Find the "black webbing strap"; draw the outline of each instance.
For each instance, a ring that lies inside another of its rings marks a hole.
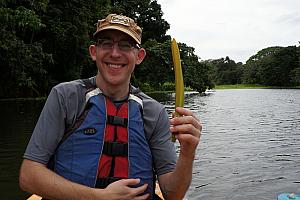
[[[127,118],[123,118],[118,116],[107,115],[107,123],[113,125],[127,127],[128,123],[128,119]]]
[[[103,153],[110,156],[120,156],[127,157],[128,155],[128,143],[111,142],[104,142],[103,150],[102,154]]]
[[[105,178],[98,178],[96,182],[95,188],[105,189],[103,188],[105,188],[110,184],[114,182],[122,179],[123,178],[113,177],[109,177]]]

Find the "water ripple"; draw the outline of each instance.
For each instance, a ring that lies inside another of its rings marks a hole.
[[[291,192],[300,193],[299,181],[300,179],[300,90],[267,90],[259,89],[257,90],[218,90],[213,94],[202,97],[198,96],[189,101],[187,107],[193,110],[200,119],[203,125],[203,132],[201,138],[201,142],[197,150],[197,160],[194,165],[194,175],[191,187],[186,197],[188,199],[203,199],[234,200],[247,199],[251,200],[260,199],[264,200],[276,199],[277,194],[284,192]]]

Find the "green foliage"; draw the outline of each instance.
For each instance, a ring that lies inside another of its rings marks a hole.
[[[166,32],[170,27],[169,23],[162,18],[163,13],[161,9],[161,5],[155,0],[114,0],[111,8],[111,12],[119,14],[123,14],[130,17],[136,21],[143,29],[143,44],[149,40],[155,40],[159,42],[164,42],[171,39],[169,36],[166,36]]]
[[[250,57],[244,65],[241,63],[236,63],[228,57],[214,60],[205,61],[209,66],[209,75],[216,85],[228,84],[226,85],[234,84],[257,84],[267,86],[275,86],[284,87],[295,86],[299,85],[299,73],[298,68],[300,65],[300,52],[299,47],[293,46],[283,47],[268,47],[261,50],[256,54]]]
[[[147,92],[151,92],[154,91],[154,90],[149,83],[139,83],[138,86],[139,84],[139,88],[143,91]]]
[[[199,61],[199,58],[194,52],[195,49],[192,47],[190,47],[183,43],[179,43],[180,51],[180,55],[182,62],[185,86],[190,87],[194,89],[199,92],[203,92],[212,85],[212,81],[209,79],[208,70],[209,66],[204,63]]]
[[[297,78],[296,74],[297,70],[293,70],[298,66],[297,48],[294,46],[287,47],[269,47],[264,49],[260,51],[255,55],[250,57],[245,66],[245,70],[243,76],[243,83],[255,83],[264,85],[275,86],[291,86],[297,84]]]
[[[135,71],[134,78],[135,83],[149,83],[151,87],[155,90],[174,90],[174,79],[173,62],[171,52],[171,44],[170,40],[160,43],[155,40],[148,40],[143,46],[147,52],[147,56],[141,65],[136,67]],[[209,77],[208,72],[208,65],[200,62],[198,57],[194,53],[194,48],[190,47],[183,43],[179,43],[180,55],[182,63],[183,74],[184,78],[184,83],[186,87],[190,87],[200,92],[204,92],[208,88],[212,88],[213,84]]]
[[[291,80],[292,85],[299,86],[300,84],[300,67],[296,68],[292,70],[291,70],[290,74]]]
[[[27,8],[22,5],[20,6],[13,4],[10,1],[11,8],[4,7],[0,8],[0,19],[1,23],[0,38],[0,50],[1,54],[0,61],[1,65],[0,70],[1,77],[0,82],[1,86],[0,93],[0,97],[34,96],[38,96],[46,94],[48,89],[47,80],[47,67],[53,64],[52,55],[44,52],[41,42],[34,40],[35,34],[43,28],[45,27],[40,18],[35,11]],[[4,5],[9,5],[6,1]]]
[[[91,42],[90,39],[92,34],[95,30],[95,24],[98,18],[103,18],[104,16],[101,11],[105,7],[106,9],[107,2],[103,1],[94,1],[90,0],[86,1],[75,0],[71,1],[51,1],[48,6],[47,15],[44,16],[43,19],[47,27],[42,34],[45,39],[44,46],[45,51],[53,53],[53,58],[55,62],[53,67],[49,71],[52,83],[55,84],[59,82],[80,78],[82,74],[89,76],[89,72],[93,72],[95,74],[96,69],[94,64],[90,60],[88,51],[88,47]]]
[[[145,60],[140,65],[136,67],[135,72],[135,78],[141,82],[145,82],[149,83],[154,90],[160,90],[162,85],[167,81],[174,80],[173,75],[172,67],[171,46],[170,41],[168,41],[163,43],[159,43],[154,40],[150,40],[143,45],[146,50],[147,54]]]
[[[295,69],[291,70],[290,74],[292,85],[293,85],[299,86],[300,84],[300,46],[298,46],[297,49],[297,56],[296,56],[298,59],[298,65]],[[299,43],[300,45],[300,42]]]
[[[148,91],[174,88],[174,76],[170,45],[170,36],[166,35],[169,25],[162,17],[161,7],[156,0],[134,0],[118,1],[99,0],[93,1],[73,0],[69,1],[63,0],[35,0],[13,1],[1,1],[0,15],[1,23],[1,39],[0,43],[1,61],[1,82],[0,97],[35,96],[46,95],[53,85],[63,81],[95,75],[97,68],[88,56],[88,46],[92,43],[91,39],[97,19],[101,19],[111,12],[120,13],[131,17],[136,20],[143,29],[143,36],[144,46],[147,50],[147,56],[145,62],[138,66],[132,81]],[[205,65],[198,62],[198,57],[194,55],[194,49],[182,44],[182,57],[184,72],[187,76],[185,84],[200,91],[204,90],[207,80],[205,73]],[[193,78],[193,74],[198,76]]]
[[[162,86],[162,90],[165,91],[175,91],[175,83],[173,82],[165,82]]]
[[[242,64],[243,63],[236,63],[227,56],[224,60],[224,58],[222,58],[214,60],[209,60],[205,62],[210,66],[209,71],[210,69],[211,78],[215,84],[219,85],[228,84],[237,84],[241,83],[241,77],[243,69]]]

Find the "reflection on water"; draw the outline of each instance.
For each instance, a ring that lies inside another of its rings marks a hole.
[[[24,193],[19,190],[18,181],[18,175],[23,153],[27,144],[36,121],[38,117],[40,111],[44,103],[43,101],[35,101],[28,100],[24,101],[0,101],[0,111],[1,132],[0,147],[0,187],[1,195],[0,199],[14,200],[25,199],[29,194]]]
[[[228,200],[238,200],[242,199],[257,200],[275,200],[278,193],[287,192],[300,193],[300,90],[253,90],[219,90],[206,96],[192,96],[186,99],[185,107],[192,109],[203,123],[203,131],[195,162],[193,181],[186,197],[187,199]],[[21,157],[24,151],[42,106],[43,102],[30,101],[20,102],[0,102],[1,114],[0,113],[1,127],[0,152],[0,177],[1,199],[24,199],[26,194],[19,191],[17,181]],[[169,98],[158,99],[166,106],[170,113],[174,108],[174,100]]]

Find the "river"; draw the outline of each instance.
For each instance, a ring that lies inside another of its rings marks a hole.
[[[243,199],[250,200],[276,200],[278,193],[289,192],[300,193],[300,90],[286,89],[246,89],[244,90],[219,90],[205,96],[196,95],[187,99],[185,107],[192,109],[203,124],[203,130],[200,143],[198,147],[194,165],[193,180],[185,199],[214,200],[239,200]],[[0,101],[1,138],[0,143],[0,183],[1,199],[14,200],[24,199],[29,195],[20,191],[18,185],[18,172],[21,162],[21,158],[43,104],[43,102],[31,101]],[[169,110],[173,109],[173,101],[161,101]]]

